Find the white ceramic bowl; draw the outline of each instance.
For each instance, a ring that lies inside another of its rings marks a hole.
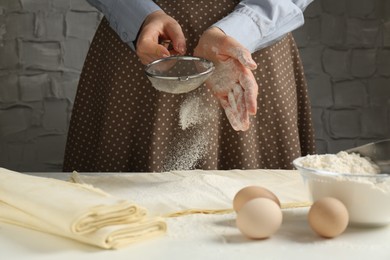
[[[303,177],[304,182],[308,189],[313,201],[315,201],[323,197],[333,197],[342,201],[347,208],[349,213],[349,220],[350,224],[370,226],[381,226],[390,224],[390,175],[386,174],[380,174],[370,175],[362,174],[358,175],[352,174],[343,174],[303,167],[301,161],[305,157],[301,157],[294,160],[293,163]]]

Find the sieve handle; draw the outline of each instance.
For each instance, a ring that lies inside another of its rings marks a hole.
[[[169,50],[169,51],[174,49],[172,43],[172,41],[170,40],[161,40],[160,39],[159,44],[163,46],[168,50]]]
[[[188,81],[190,79],[189,76],[181,76],[180,78],[179,76],[179,81]]]

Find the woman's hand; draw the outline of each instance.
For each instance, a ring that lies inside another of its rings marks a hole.
[[[246,131],[249,127],[249,115],[256,115],[257,103],[258,86],[251,70],[256,69],[257,65],[253,60],[249,51],[234,39],[224,34],[220,29],[214,27],[205,31],[201,37],[197,46],[194,52],[194,56],[202,57],[212,61],[216,68],[212,76],[206,81],[206,85],[210,88],[221,104],[230,123],[234,130],[239,131]]]
[[[136,45],[136,51],[137,55],[143,64],[147,64],[155,60],[172,55],[180,54],[183,55],[186,51],[186,44],[184,35],[180,26],[176,20],[162,11],[156,11],[147,16],[140,30]],[[158,43],[163,40],[170,40],[174,49],[170,50]]]

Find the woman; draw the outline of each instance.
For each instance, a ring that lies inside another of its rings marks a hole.
[[[88,0],[105,14],[91,45],[81,75],[71,120],[65,154],[64,171],[116,171],[143,172],[177,170],[198,168],[205,169],[229,169],[276,168],[290,169],[292,160],[303,155],[314,153],[314,139],[306,83],[298,51],[290,31],[303,24],[303,10],[312,0],[275,1],[271,0],[213,0],[205,2],[193,0],[128,1]],[[144,65],[154,60],[176,54],[199,56],[213,61],[217,69],[206,83],[207,87],[203,86],[187,94],[168,94],[154,89],[144,74]],[[173,47],[171,51],[158,43],[162,40],[170,40]]]

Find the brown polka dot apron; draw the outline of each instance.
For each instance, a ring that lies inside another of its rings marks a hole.
[[[170,94],[159,91],[152,87],[144,72],[144,68],[133,51],[118,36],[109,26],[107,20],[103,19],[92,41],[81,75],[72,114],[66,147],[63,171],[102,172],[145,172],[195,169],[292,169],[292,160],[300,156],[315,153],[313,131],[306,82],[298,50],[290,33],[278,42],[253,54],[254,59],[258,65],[257,70],[253,72],[259,86],[258,109],[256,116],[252,116],[250,130],[243,132],[237,132],[233,130],[217,101],[204,85],[189,93],[183,94]],[[162,0],[157,2],[164,11],[175,18],[181,25],[187,40],[188,55],[192,55],[193,50],[202,32],[214,23],[232,11],[239,1],[219,0],[212,0],[205,2],[194,0]],[[186,125],[186,118],[192,119],[195,123]]]

